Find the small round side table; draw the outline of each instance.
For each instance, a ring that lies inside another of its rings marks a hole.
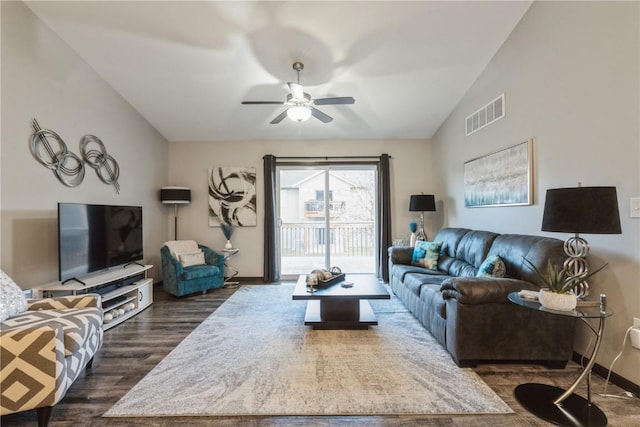
[[[613,315],[613,311],[601,306],[591,306],[579,307],[571,311],[558,311],[545,308],[538,301],[521,298],[517,291],[507,295],[510,301],[525,308],[542,311],[555,315],[570,316],[575,317],[583,321],[596,336],[596,341],[591,354],[588,358],[589,361],[577,379],[565,390],[551,385],[531,383],[522,384],[516,387],[514,394],[519,403],[527,410],[540,418],[560,426],[583,426],[598,427],[607,425],[607,418],[603,411],[591,401],[591,371],[599,350],[604,331],[605,319]],[[587,399],[574,393],[577,387],[586,378],[587,384]],[[597,330],[589,323],[587,319],[599,319],[599,324]]]

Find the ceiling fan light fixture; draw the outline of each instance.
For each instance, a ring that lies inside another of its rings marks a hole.
[[[325,124],[333,121],[332,117],[315,108],[316,105],[331,105],[354,104],[356,100],[352,97],[329,97],[313,99],[310,94],[304,92],[304,88],[300,83],[300,71],[304,70],[304,65],[300,62],[294,62],[293,67],[297,74],[297,82],[288,82],[290,93],[286,95],[286,102],[272,101],[242,101],[242,104],[266,105],[271,104],[283,105],[289,108],[281,112],[268,123],[274,125],[280,123],[287,117],[292,121],[300,123],[306,121],[312,116]]]
[[[305,121],[310,118],[312,113],[310,108],[303,106],[293,106],[287,110],[287,114],[288,118],[294,121],[299,123]]]

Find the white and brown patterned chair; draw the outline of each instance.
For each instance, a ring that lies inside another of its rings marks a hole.
[[[0,415],[36,409],[40,426],[47,426],[53,408],[64,396],[71,385],[79,376],[85,367],[90,368],[94,356],[101,346],[103,337],[103,315],[100,295],[94,294],[85,295],[29,300],[27,310],[13,316],[0,323],[0,394]]]

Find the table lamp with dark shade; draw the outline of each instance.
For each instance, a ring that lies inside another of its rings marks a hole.
[[[589,268],[586,258],[590,248],[587,241],[579,236],[580,233],[587,234],[621,234],[621,229],[616,187],[576,187],[570,188],[548,189],[546,194],[542,226],[542,231],[574,233],[574,237],[565,241],[564,248],[567,259],[563,265],[571,276],[587,273]],[[584,280],[576,287],[575,291],[579,298],[585,298],[589,293],[589,286]]]
[[[434,195],[427,195],[422,194],[418,195],[411,195],[410,197],[409,212],[421,212],[421,222],[419,231],[417,233],[416,240],[421,240],[426,241],[427,237],[424,230],[424,211],[436,211],[435,199]]]
[[[183,204],[189,204],[191,200],[191,192],[189,188],[185,187],[180,187],[172,186],[170,187],[162,187],[160,191],[160,199],[161,203],[166,204],[170,204],[174,205],[174,239],[177,240],[178,218],[178,205]]]

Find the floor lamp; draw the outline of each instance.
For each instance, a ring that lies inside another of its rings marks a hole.
[[[564,268],[570,276],[574,276],[588,273],[589,267],[586,257],[589,251],[589,243],[578,234],[621,234],[621,230],[616,187],[580,187],[551,189],[547,190],[546,195],[542,225],[542,231],[574,233],[574,236],[565,241],[564,250],[567,257],[564,263]],[[574,291],[579,298],[586,298],[589,294],[589,287],[587,281],[582,281]]]
[[[174,186],[170,187],[162,187],[160,191],[160,199],[163,204],[170,204],[174,205],[174,240],[177,240],[178,222],[178,205],[185,204],[189,204],[191,200],[191,192],[189,188],[185,187],[177,187]]]
[[[427,241],[427,237],[424,230],[424,211],[436,211],[435,200],[434,195],[426,195],[423,194],[419,195],[410,195],[410,201],[409,212],[420,212],[421,216],[421,222],[419,231],[417,233],[416,240]]]

